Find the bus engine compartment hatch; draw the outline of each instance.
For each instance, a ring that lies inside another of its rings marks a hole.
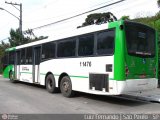
[[[89,88],[92,90],[96,90],[108,92],[109,90],[109,83],[108,79],[109,81],[108,74],[96,74],[90,73],[89,76]]]

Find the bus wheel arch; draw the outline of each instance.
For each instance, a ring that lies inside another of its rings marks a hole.
[[[45,76],[45,87],[46,85],[46,79],[49,74],[50,74],[54,75],[50,72],[48,72]]]
[[[63,94],[64,97],[72,97],[76,94],[75,93],[72,89],[72,83],[70,78],[68,74],[64,73],[62,73],[59,79],[59,83],[58,83],[62,94]]]
[[[50,72],[48,72],[45,77],[45,85],[48,92],[52,93],[56,93],[57,92],[56,83],[54,75]]]

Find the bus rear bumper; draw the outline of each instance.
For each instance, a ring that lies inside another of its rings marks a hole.
[[[124,94],[134,92],[141,92],[149,90],[156,89],[158,86],[158,79],[154,78],[151,78],[147,79],[128,79],[125,81],[115,81],[117,82],[116,87],[117,85],[117,94]]]

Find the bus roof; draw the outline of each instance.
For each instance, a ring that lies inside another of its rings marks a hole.
[[[43,43],[54,41],[63,39],[72,37],[81,35],[94,32],[107,29],[109,28],[109,24],[116,23],[120,22],[121,23],[125,20],[121,20],[113,22],[112,22],[99,25],[93,24],[95,25],[91,25],[84,27],[79,28],[68,32],[67,30],[67,33],[61,33],[54,35],[56,36],[51,35],[53,36],[48,36],[48,38],[46,39],[41,40],[33,42],[18,46],[6,49],[6,51],[10,51],[23,48],[32,46],[37,45],[39,45]],[[144,25],[144,24],[131,21],[128,21],[128,22],[140,24]],[[150,28],[152,28],[146,25],[145,26]]]
[[[92,25],[76,29],[72,31],[70,31],[66,33],[60,33],[55,36],[50,36],[46,39],[41,40],[33,42],[18,46],[14,47],[14,49],[19,49],[32,46],[34,45],[38,45],[44,43],[53,41],[63,39],[72,37],[81,35],[94,32],[101,30],[109,29],[108,28],[108,23],[104,24],[98,25]],[[13,48],[9,48],[8,51],[11,50],[13,50]]]

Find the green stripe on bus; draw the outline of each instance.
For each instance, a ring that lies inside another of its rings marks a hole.
[[[61,75],[55,74],[53,75],[55,76],[59,76]]]
[[[80,76],[70,75],[70,77],[79,78],[90,78],[87,76]],[[33,74],[30,72],[21,72],[19,73],[28,74]],[[58,74],[54,74],[54,76],[59,76],[57,77],[61,76]],[[47,75],[44,73],[40,73],[40,75]],[[109,78],[109,80],[116,80],[113,78]],[[120,81],[126,81],[124,80],[117,80]]]
[[[47,74],[41,73],[39,74],[41,75],[45,75]]]
[[[90,77],[84,76],[80,76],[70,75],[70,77],[83,78],[88,78]],[[58,74],[54,74],[54,76],[61,76]],[[47,74],[41,73],[39,74],[41,75],[45,75]]]
[[[69,75],[70,77],[83,78],[90,78],[86,76],[81,76]],[[61,75],[55,74],[53,75],[55,76],[59,76]]]
[[[84,76],[75,76],[71,75],[70,77],[82,78],[88,78],[90,77]]]
[[[70,77],[83,78],[90,78],[87,76],[80,76],[70,75]],[[58,74],[54,74],[54,76],[61,76]],[[45,75],[47,74],[41,73],[39,74],[41,75]],[[114,80],[114,78],[109,78],[109,80]]]
[[[32,74],[32,72],[21,72],[19,73],[28,74]]]

